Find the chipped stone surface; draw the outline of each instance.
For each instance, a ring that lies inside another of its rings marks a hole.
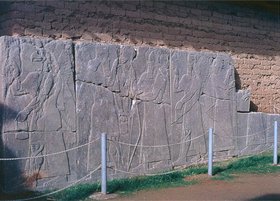
[[[60,41],[12,37],[0,37],[0,98],[2,106],[2,125],[3,157],[16,157],[37,156],[60,152],[61,154],[33,159],[3,162],[4,182],[5,189],[12,191],[28,186],[33,189],[46,189],[64,186],[89,174],[83,182],[96,181],[100,179],[100,170],[90,174],[94,170],[100,166],[100,134],[104,132],[108,133],[108,178],[118,178],[132,176],[124,172],[129,172],[135,175],[169,170],[177,166],[185,166],[207,158],[208,138],[208,128],[214,128],[214,155],[216,159],[239,155],[257,153],[266,149],[272,144],[273,130],[273,122],[280,119],[280,115],[273,115],[262,113],[249,113],[250,95],[247,90],[236,92],[232,60],[228,55],[220,53],[180,51],[161,48],[127,46],[93,43],[80,43],[73,45],[72,41]],[[79,149],[66,152],[64,150],[81,145]]]

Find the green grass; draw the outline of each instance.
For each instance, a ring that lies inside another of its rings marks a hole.
[[[56,194],[52,196],[49,197],[58,201],[73,201],[82,200],[88,197],[93,193],[96,192],[100,192],[100,184],[98,183],[95,183],[91,184],[80,184],[65,190]]]
[[[234,176],[225,172],[222,172],[218,174],[211,178],[213,180],[219,180],[228,181],[233,179],[234,177]]]
[[[192,166],[186,169],[164,175],[152,176],[141,176],[130,178],[113,180],[108,182],[108,186],[107,188],[109,193],[128,194],[137,191],[147,189],[156,189],[161,188],[182,186],[191,185],[197,183],[196,181],[187,181],[184,179],[188,176],[203,174],[207,174],[207,165],[199,165],[197,166]],[[247,173],[254,174],[263,174],[280,172],[280,167],[274,166],[272,164],[272,157],[271,153],[263,154],[249,157],[233,159],[225,162],[214,163],[213,171],[214,177],[213,175],[212,179],[217,180],[229,180],[233,178],[237,174]],[[95,192],[100,192],[100,184],[96,183],[94,184],[81,184],[54,195],[52,198],[59,201],[69,201],[84,200],[90,195]]]
[[[147,177],[147,176],[136,177],[128,179],[112,180],[114,181],[109,182],[108,187],[108,191],[109,193],[113,193],[117,192],[118,193],[125,194],[140,190],[149,189],[155,189],[167,187],[172,187],[188,185],[195,183],[193,182],[184,180],[184,175],[180,172],[175,172],[167,175],[151,176]]]
[[[215,180],[229,180],[233,178],[234,178],[233,174],[263,174],[280,172],[280,167],[272,165],[272,154],[270,153],[264,153],[266,154],[261,154],[259,155],[241,158],[232,160],[226,164],[220,163],[218,167],[213,166],[215,167],[213,172],[215,176],[212,178]]]
[[[189,185],[196,183],[195,181],[185,181],[183,173],[178,171],[167,175],[159,176],[140,176],[131,178],[123,179],[118,179],[110,181],[108,183],[107,189],[108,193],[116,193],[126,195],[136,191],[147,189],[156,189],[160,188],[173,187]],[[100,192],[100,184],[83,184],[70,188],[51,197],[52,198],[59,201],[73,201],[86,199],[90,195],[95,192]]]

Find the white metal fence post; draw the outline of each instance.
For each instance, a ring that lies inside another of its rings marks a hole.
[[[209,138],[208,153],[208,175],[211,176],[212,176],[212,172],[213,160],[213,132],[212,128],[209,128]]]
[[[273,160],[273,164],[276,165],[277,165],[278,161],[277,147],[278,133],[277,125],[277,121],[275,121],[274,124],[274,150],[273,154],[274,152],[273,156],[274,154]]]
[[[107,192],[107,135],[106,133],[102,133],[101,136],[101,192],[102,194],[106,194]]]

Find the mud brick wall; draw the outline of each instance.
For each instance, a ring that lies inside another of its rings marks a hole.
[[[145,45],[197,51],[203,50],[215,52],[225,52],[231,55],[234,60],[236,71],[236,84],[238,89],[250,88],[251,93],[251,111],[258,111],[276,113],[280,113],[280,97],[277,92],[280,87],[280,30],[279,19],[277,15],[255,8],[243,7],[234,4],[209,2],[165,1],[94,1],[90,2],[80,1],[48,1],[30,2],[1,2],[0,35],[20,35],[61,39],[71,39],[75,41],[82,40],[122,44]]]

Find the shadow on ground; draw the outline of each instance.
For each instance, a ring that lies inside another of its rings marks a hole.
[[[266,194],[261,196],[260,196],[247,200],[250,201],[258,201],[258,200],[260,201],[277,200],[279,201],[280,199],[280,194]]]

